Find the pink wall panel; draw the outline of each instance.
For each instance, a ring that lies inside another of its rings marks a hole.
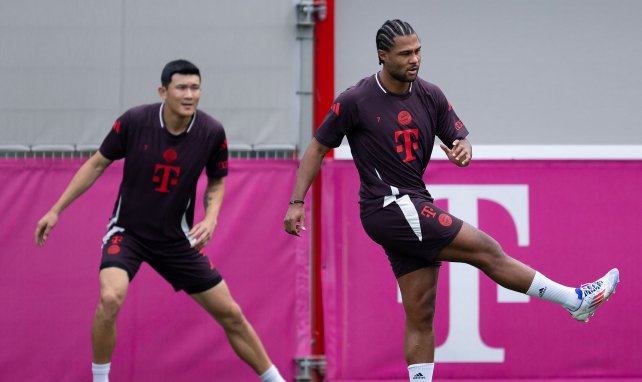
[[[0,258],[0,340],[0,381],[77,381],[90,379],[90,325],[98,294],[97,280],[101,241],[116,196],[122,168],[119,163],[113,164],[91,189],[64,212],[45,247],[39,249],[33,242],[35,224],[60,194],[81,162],[74,160],[0,160],[1,253]],[[230,175],[226,181],[226,195],[215,236],[205,249],[228,283],[233,294],[263,341],[273,361],[288,379],[295,374],[292,357],[309,354],[308,243],[306,238],[292,240],[283,231],[282,220],[292,187],[297,163],[293,161],[233,160],[230,164]],[[259,380],[254,373],[234,355],[221,328],[184,293],[177,293],[147,265],[143,266],[133,282],[119,319],[119,338],[113,359],[111,376],[114,381],[180,381],[208,380],[243,381]],[[201,197],[204,182],[200,182],[197,218],[202,217]]]
[[[642,251],[642,162],[477,161],[465,169],[459,169],[447,162],[437,161],[429,165],[426,181],[438,204],[496,238],[508,253],[542,272],[550,278],[571,286],[593,281],[613,267],[620,268],[622,281],[614,298],[601,308],[588,324],[576,322],[561,307],[544,301],[504,292],[485,276],[471,267],[459,264],[444,264],[440,272],[436,320],[437,365],[435,371],[436,380],[458,378],[521,378],[570,380],[574,378],[642,379],[642,330],[637,320],[642,314],[642,301],[637,296],[636,284],[642,277],[642,263],[639,258]],[[328,162],[323,170],[324,183],[336,186],[324,192],[324,237],[323,266],[324,308],[329,380],[403,380],[407,378],[403,350],[404,314],[398,299],[396,283],[383,250],[368,238],[360,224],[358,212],[358,175],[351,161]]]
[[[556,280],[574,286],[601,276],[609,267],[620,267],[623,281],[615,295],[588,324],[574,322],[563,309],[543,301],[506,294],[484,276],[462,266],[445,264],[441,269],[436,323],[437,367],[434,376],[438,379],[472,378],[537,380],[549,377],[564,381],[591,377],[593,381],[642,380],[642,349],[637,345],[642,333],[636,322],[642,308],[632,286],[642,275],[638,254],[642,252],[641,218],[642,162],[478,161],[465,170],[440,161],[431,164],[426,181],[440,205],[497,238],[507,252]],[[1,247],[0,264],[0,336],[5,346],[0,348],[0,380],[87,380],[90,372],[90,324],[97,297],[97,272],[100,244],[120,179],[120,165],[114,164],[88,193],[66,210],[45,248],[36,248],[32,241],[36,221],[58,196],[79,165],[79,161],[0,160]],[[291,359],[309,352],[308,238],[291,238],[283,233],[282,220],[296,170],[296,162],[233,160],[220,224],[207,252],[217,265],[279,368],[292,380],[295,370]],[[383,251],[366,237],[358,218],[358,177],[351,161],[328,161],[324,167],[323,222],[323,282],[326,350],[330,380],[405,380],[402,342],[403,317],[396,286]],[[146,265],[133,283],[119,321],[119,340],[113,362],[112,377],[119,381],[183,380],[210,379],[232,381],[256,380],[251,370],[234,356],[219,327],[182,293],[177,293]]]

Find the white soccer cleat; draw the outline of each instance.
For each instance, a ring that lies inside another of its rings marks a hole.
[[[590,317],[593,316],[599,306],[610,298],[611,294],[615,293],[615,289],[619,281],[619,270],[615,268],[606,273],[606,275],[594,282],[589,284],[583,284],[580,288],[576,288],[576,292],[582,301],[579,307],[575,311],[568,309],[567,310],[573,318],[579,321],[588,322]]]

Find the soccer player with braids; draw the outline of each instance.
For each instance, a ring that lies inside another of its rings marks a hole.
[[[162,102],[131,108],[118,118],[97,152],[82,165],[56,203],[37,223],[35,241],[41,247],[58,221],[60,213],[90,187],[114,160],[125,159],[123,177],[113,213],[103,243],[99,277],[100,295],[92,326],[93,382],[107,382],[116,338],[116,320],[131,283],[142,262],[147,262],[178,291],[183,290],[221,325],[235,353],[254,370],[264,382],[284,382],[283,378],[270,360],[254,330],[231,295],[227,284],[202,250],[209,241],[217,225],[219,212],[223,199],[228,157],[226,136],[222,125],[209,115],[197,109],[201,92],[201,78],[199,68],[185,60],[168,62],[162,71],[159,92]],[[209,179],[204,194],[205,218],[193,225],[197,182],[204,169]]]
[[[577,320],[586,321],[614,291],[619,279],[619,270],[613,269],[597,281],[577,288],[567,287],[550,280],[540,273],[506,254],[493,238],[436,206],[423,180],[436,137],[442,142],[440,146],[452,163],[460,167],[468,166],[472,158],[472,147],[467,137],[469,133],[440,88],[418,77],[421,60],[421,42],[409,23],[399,20],[387,20],[376,33],[376,45],[381,71],[361,80],[338,96],[307,149],[300,164],[291,201],[284,220],[286,233],[299,236],[304,228],[305,216],[302,202],[319,169],[325,154],[347,137],[360,178],[360,216],[363,227],[371,239],[382,246],[389,260],[401,292],[406,319],[404,347],[410,381],[431,381],[434,367],[434,341],[433,324],[439,267],[442,261],[466,263],[478,268],[494,281],[506,288],[561,305]]]

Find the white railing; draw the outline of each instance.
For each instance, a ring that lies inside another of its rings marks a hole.
[[[642,145],[477,145],[473,144],[473,159],[482,160],[642,160]],[[334,157],[338,159],[346,160],[353,159],[348,145],[343,145],[335,149]],[[447,158],[445,154],[439,146],[434,146],[432,156],[432,160],[446,160]]]
[[[98,149],[97,145],[0,145],[0,158],[9,159],[36,158],[88,158]],[[264,144],[262,145],[230,145],[228,149],[230,158],[253,159],[293,159],[297,158],[297,151],[294,145],[279,144],[269,145]]]

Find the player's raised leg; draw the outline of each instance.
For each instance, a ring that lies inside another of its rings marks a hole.
[[[118,314],[127,294],[129,283],[129,278],[127,272],[122,269],[113,267],[101,269],[99,277],[100,287],[100,297],[93,321],[92,328],[92,342],[93,362],[92,367],[94,382],[108,382],[108,377],[111,359],[114,350],[116,338],[116,319]]]
[[[256,372],[264,382],[286,382],[269,358],[258,336],[251,325],[244,316],[240,307],[234,300],[225,281],[221,281],[219,284],[203,292],[189,295],[202,307],[222,326],[229,341],[236,354]]]
[[[588,321],[588,317],[592,316],[599,305],[608,299],[614,291],[619,279],[619,273],[617,269],[613,269],[600,279],[590,284],[586,284],[578,288],[567,287],[551,280],[523,263],[507,255],[493,238],[465,222],[463,227],[451,244],[442,250],[437,260],[467,263],[481,270],[494,281],[503,287],[535,297],[556,303],[567,309],[575,319],[582,321]]]

